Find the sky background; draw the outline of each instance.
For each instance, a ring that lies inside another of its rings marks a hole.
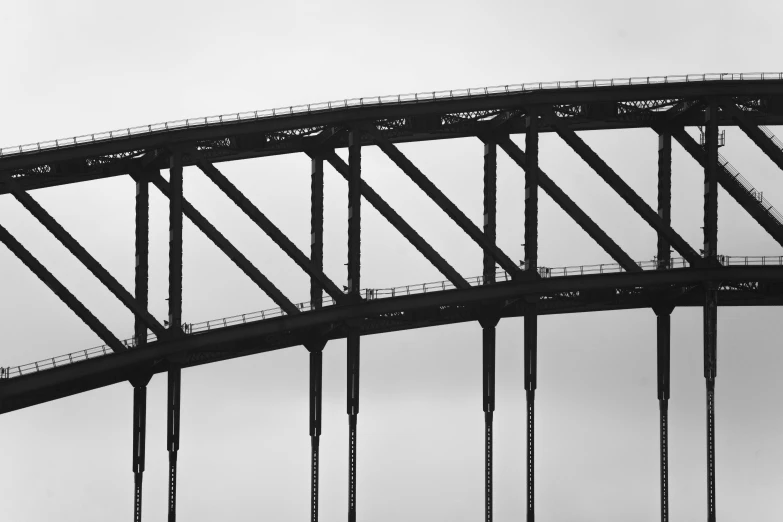
[[[694,73],[780,71],[780,3],[759,1],[426,2],[174,2],[142,0],[122,5],[97,1],[6,2],[0,20],[0,144],[5,146],[175,119],[354,97],[538,81]],[[654,313],[640,310],[540,318],[536,436],[537,517],[540,522],[658,520],[659,485]],[[358,449],[358,519],[475,521],[483,519],[483,430],[480,326],[472,323],[367,337],[362,340],[362,381]],[[309,520],[308,354],[296,347],[183,371],[178,492],[180,521]],[[130,520],[132,516],[132,386],[120,384],[0,416],[0,511],[9,522]],[[783,328],[778,309],[723,309],[719,311],[717,400],[717,508],[721,520],[778,521],[783,462],[779,339]],[[677,309],[672,317],[672,377],[670,409],[670,498],[672,519],[701,520],[706,512],[706,458],[701,309]],[[0,366],[17,365],[102,343],[6,249],[0,249],[2,342]],[[36,191],[32,195],[129,289],[133,288],[133,181],[125,177]],[[498,521],[524,519],[525,431],[521,319],[505,319],[498,325],[495,433],[495,516]],[[656,252],[655,234],[556,135],[541,136],[540,166],[636,260],[650,260]],[[273,303],[187,220],[184,235],[184,320],[194,322],[268,308]],[[375,147],[363,149],[363,177],[465,277],[481,274],[482,252]],[[309,251],[309,161],[303,154],[223,164],[219,167],[305,252]],[[294,301],[307,300],[309,279],[199,171],[186,168],[184,195]],[[121,338],[132,336],[132,315],[10,196],[0,196],[0,221]],[[347,416],[345,412],[345,342],[330,342],[325,349],[320,520],[345,520],[347,509]],[[475,138],[399,147],[476,223],[482,222],[482,144]],[[362,284],[374,288],[445,279],[368,205],[364,203]],[[657,137],[651,130],[583,132],[581,136],[655,209]],[[540,264],[554,267],[612,260],[543,193],[540,205]],[[157,375],[149,385],[144,521],[166,519],[165,375]],[[696,249],[701,245],[702,170],[677,144],[673,154],[673,225]],[[719,253],[730,255],[782,255],[783,251],[726,193],[720,193]],[[512,259],[522,259],[524,174],[499,150],[499,244]],[[745,136],[731,127],[721,152],[778,208],[783,208],[783,176]],[[325,271],[338,284],[345,279],[347,196],[346,183],[327,165]],[[166,317],[167,202],[152,188],[150,310],[160,321]]]

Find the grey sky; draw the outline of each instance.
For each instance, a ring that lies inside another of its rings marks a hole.
[[[0,145],[10,145],[174,119],[352,97],[524,82],[710,72],[779,71],[781,3],[716,1],[468,2],[135,2],[122,5],[100,1],[6,3],[0,22]],[[539,384],[536,407],[537,512],[540,522],[658,520],[658,425],[653,312],[642,310],[542,318],[539,327]],[[483,516],[483,430],[480,329],[476,323],[364,338],[362,342],[362,393],[358,448],[358,510],[360,520],[475,521]],[[303,520],[309,517],[308,358],[304,348],[296,348],[183,371],[179,504],[180,520]],[[132,518],[131,385],[118,385],[0,416],[0,514],[8,522],[97,521]],[[778,343],[783,326],[778,309],[720,309],[717,396],[717,505],[721,520],[779,520],[778,496],[783,484]],[[670,501],[674,520],[703,518],[706,494],[701,310],[674,311],[670,416]],[[0,297],[3,342],[0,365],[14,365],[100,344],[97,338],[4,247],[0,259],[5,282]],[[133,182],[113,179],[38,191],[32,195],[129,289],[133,282]],[[524,404],[521,320],[505,320],[499,325],[495,460],[496,521],[524,518]],[[656,235],[555,135],[541,139],[541,167],[636,260],[653,258]],[[267,308],[272,302],[186,220],[184,319],[198,321]],[[220,167],[305,252],[309,243],[309,160],[302,155],[232,163]],[[377,149],[363,150],[363,176],[465,276],[481,274],[480,250]],[[185,196],[294,301],[308,299],[308,278],[198,171],[185,169]],[[0,221],[122,339],[132,334],[132,316],[10,197],[1,197]],[[334,342],[325,351],[321,519],[327,522],[346,519],[347,419],[345,412],[345,343]],[[402,150],[473,220],[480,222],[482,143],[474,139],[401,146]],[[363,286],[378,287],[444,279],[367,204],[363,228]],[[657,139],[651,130],[582,133],[584,139],[654,207]],[[544,195],[541,204],[540,264],[550,266],[609,262],[610,258]],[[165,376],[150,381],[144,521],[163,521],[166,513]],[[675,145],[673,225],[695,248],[700,244],[702,173],[694,161]],[[720,194],[719,252],[733,255],[782,255],[781,249],[734,201]],[[499,155],[499,245],[514,259],[522,258],[523,175],[501,151]],[[777,208],[783,208],[783,176],[742,133],[729,128],[723,153]],[[345,278],[346,186],[327,166],[325,272],[338,283]],[[166,317],[167,205],[153,188],[151,235],[151,313]]]

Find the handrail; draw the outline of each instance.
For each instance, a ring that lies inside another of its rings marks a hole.
[[[748,73],[714,73],[610,79],[538,82],[486,87],[346,99],[335,101],[296,105],[286,107],[170,121],[78,136],[0,148],[0,157],[37,153],[45,150],[71,148],[86,144],[117,140],[135,136],[170,132],[186,128],[229,124],[246,121],[277,118],[299,114],[308,114],[363,107],[371,105],[392,105],[413,104],[448,99],[457,99],[515,94],[554,89],[578,89],[618,87],[716,81],[764,81],[783,80],[783,72],[752,72]]]
[[[83,350],[13,367],[3,367],[0,372],[0,379],[17,377],[94,358],[113,354],[112,350],[105,344]],[[238,324],[243,324],[287,315],[280,307],[195,323],[184,323],[183,328],[184,334],[191,335]],[[382,289],[365,289],[361,292],[367,300],[371,300],[449,290],[456,288],[450,281],[437,281]],[[605,274],[626,272],[617,262],[605,264],[581,265],[554,268],[538,267],[539,276],[543,278],[577,276],[593,274]],[[783,256],[718,256],[718,260],[722,266],[783,266]],[[637,262],[638,267],[645,270],[689,268],[688,262],[682,258],[672,258],[667,266],[656,259]],[[503,269],[496,269],[496,282],[501,283],[513,280],[511,275]],[[466,279],[471,286],[480,286],[484,284],[484,276],[476,276]],[[311,302],[302,302],[295,305],[303,313],[314,309]],[[122,341],[127,348],[132,349],[137,346],[134,337]],[[323,306],[331,306],[336,304],[331,296],[323,295]],[[148,342],[157,341],[155,334],[148,334]]]
[[[726,158],[719,154],[718,159],[720,164],[738,183],[767,213],[781,225],[783,225],[783,215],[767,200],[763,197],[763,193],[755,188]]]
[[[767,127],[763,125],[759,125],[758,128],[776,145],[779,149],[783,150],[783,142]]]

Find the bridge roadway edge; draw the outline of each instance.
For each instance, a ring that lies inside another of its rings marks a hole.
[[[783,266],[731,266],[706,268],[688,268],[632,273],[597,274],[505,282],[482,286],[379,299],[355,304],[325,307],[319,310],[228,327],[191,335],[172,341],[158,341],[143,347],[0,381],[0,414],[9,412],[125,381],[139,373],[162,373],[173,367],[191,367],[304,344],[316,332],[330,340],[346,337],[342,326],[346,320],[364,321],[361,335],[368,335],[465,322],[476,320],[482,308],[489,304],[504,305],[503,318],[524,316],[524,297],[554,295],[571,292],[596,292],[604,298],[590,298],[588,302],[541,308],[539,315],[648,308],[652,305],[646,291],[655,288],[674,293],[676,306],[703,306],[702,286],[706,282],[715,282],[720,285],[757,283],[765,288],[766,294],[733,290],[719,293],[719,306],[783,306]],[[627,298],[617,298],[622,291],[629,291]]]

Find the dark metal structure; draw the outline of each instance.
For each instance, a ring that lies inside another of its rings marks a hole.
[[[652,308],[657,318],[658,397],[660,405],[660,520],[668,521],[668,418],[671,312],[677,306],[700,306],[704,312],[704,367],[707,409],[707,520],[716,521],[714,421],[718,306],[775,306],[783,304],[783,256],[764,258],[731,258],[717,254],[717,192],[720,186],[772,237],[783,246],[783,218],[719,152],[722,127],[738,126],[773,162],[783,169],[783,144],[764,126],[783,124],[783,74],[725,74],[522,85],[351,100],[175,122],[30,145],[0,149],[0,193],[10,193],[78,259],[135,315],[134,337],[121,342],[1,225],[0,240],[103,340],[104,346],[3,370],[0,381],[0,414],[124,381],[134,387],[133,426],[134,520],[141,521],[146,421],[146,385],[155,373],[168,373],[169,521],[175,520],[182,368],[299,345],[310,352],[310,434],[312,442],[312,521],[318,520],[318,475],[322,388],[322,353],[329,340],[347,338],[347,411],[349,419],[349,522],[357,519],[357,440],[361,338],[365,335],[476,320],[483,330],[483,403],[486,433],[486,520],[492,520],[492,431],[495,402],[495,327],[502,318],[524,316],[524,379],[527,403],[527,521],[534,521],[534,403],[536,387],[537,319],[540,315],[637,308]],[[31,190],[122,175],[131,175],[136,182],[136,276],[133,296],[33,199]],[[280,307],[272,310],[193,325],[182,324],[182,224],[186,216]],[[657,255],[653,263],[635,262],[539,166],[539,134],[553,131],[566,143],[657,233]],[[362,147],[377,146],[483,250],[483,275],[465,279],[362,179]],[[311,249],[308,257],[218,170],[218,163],[288,153],[306,153],[311,159]],[[311,278],[310,301],[296,305],[183,197],[183,168],[196,165]],[[484,217],[480,229],[397,148],[401,143],[473,136],[484,144]],[[361,291],[361,206],[364,198],[445,276],[446,281],[384,290]],[[658,207],[656,212],[577,134],[581,130],[648,128],[658,137]],[[617,264],[554,269],[541,266],[538,257],[538,188],[544,191],[614,259]],[[701,253],[688,244],[671,226],[672,141],[678,142],[704,169],[704,238]],[[324,161],[331,164],[348,182],[348,241],[347,282],[343,290],[323,272]],[[524,261],[518,266],[496,244],[497,210],[497,155],[500,148],[525,172]],[[162,326],[148,311],[149,186],[151,182],[170,202],[169,318]],[[524,152],[510,137],[524,133]],[[698,143],[686,128],[703,130]],[[348,148],[347,164],[334,151]],[[169,182],[159,173],[169,168]]]

